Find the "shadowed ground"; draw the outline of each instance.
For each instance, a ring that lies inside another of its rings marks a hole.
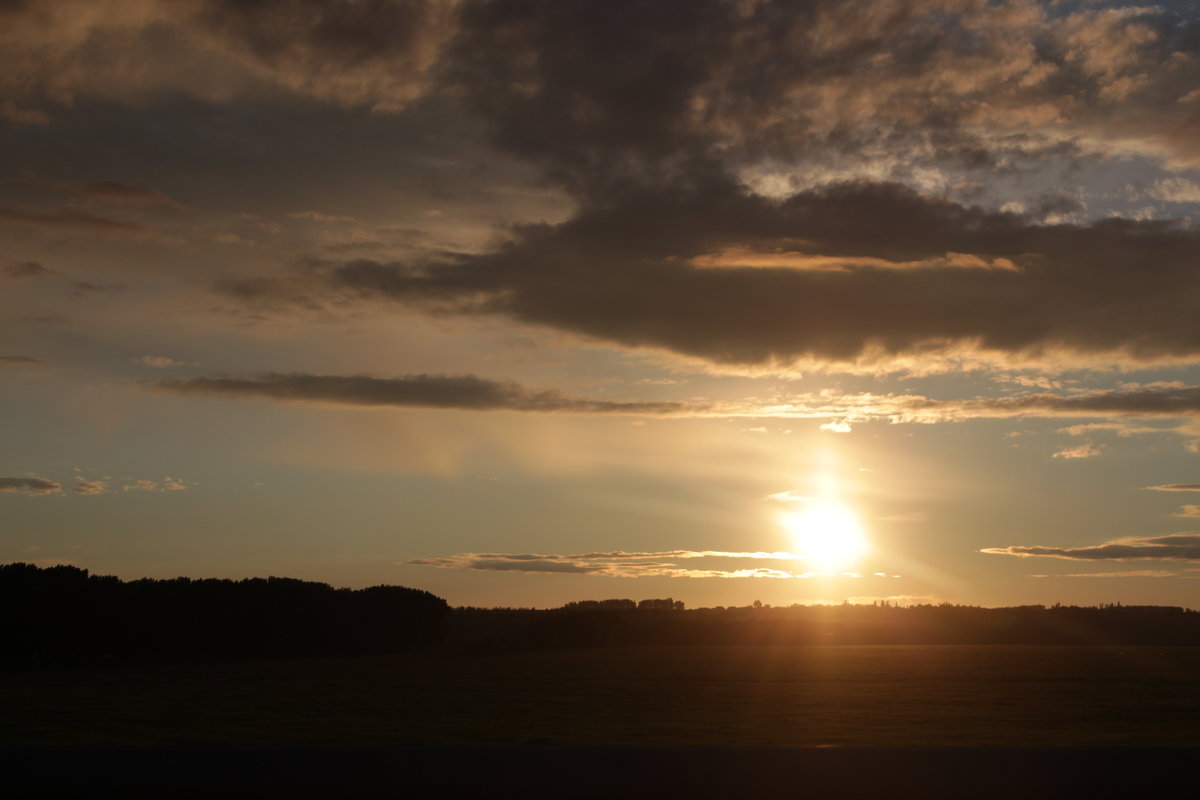
[[[1200,648],[988,646],[866,646],[858,647],[740,647],[616,648],[477,655],[421,654],[386,657],[161,665],[33,673],[8,673],[0,686],[0,744],[9,747],[118,747],[265,746],[370,747],[404,745],[527,744],[632,746],[1024,746],[1200,746]]]
[[[99,787],[120,789],[123,796],[210,796],[217,791],[253,792],[256,796],[300,796],[479,797],[647,797],[728,798],[761,797],[974,799],[991,798],[1161,797],[1194,785],[1195,750],[1150,748],[737,748],[496,745],[492,746],[414,746],[390,748],[251,748],[0,750],[0,767],[8,786],[43,790],[48,787],[93,792]]]

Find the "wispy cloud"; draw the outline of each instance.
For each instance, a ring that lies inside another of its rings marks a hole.
[[[580,398],[555,390],[532,390],[512,381],[486,379],[471,375],[450,376],[421,374],[392,378],[360,376],[317,375],[302,373],[268,373],[250,378],[204,377],[155,381],[150,386],[160,391],[183,395],[205,395],[296,402],[311,402],[374,407],[427,407],[483,411],[504,410],[531,412],[566,412],[600,414],[676,415],[695,409],[679,402],[626,402]]]
[[[1047,557],[1074,560],[1112,560],[1116,561],[1137,560],[1178,560],[1189,561],[1200,560],[1200,533],[1179,533],[1156,537],[1128,537],[1093,546],[1074,547],[1026,546],[1011,546],[999,548],[984,548],[979,552],[1024,557]]]
[[[1064,448],[1053,453],[1053,457],[1066,460],[1091,458],[1101,455],[1104,447],[1100,445],[1085,444],[1073,447]]]
[[[25,366],[36,365],[44,363],[40,360],[32,357],[24,356],[19,356],[8,355],[4,356],[0,356],[0,366]]]
[[[1159,427],[1133,424],[1126,422],[1102,422],[1100,423],[1085,423],[1061,428],[1056,432],[1074,436],[1081,436],[1099,433],[1115,433],[1118,437],[1125,438],[1142,435],[1163,434],[1175,434],[1179,432],[1175,429],[1170,427]]]
[[[366,406],[414,406],[464,409],[718,417],[828,419],[821,429],[841,433],[849,431],[852,422],[929,423],[1008,418],[1137,417],[1188,419],[1200,417],[1200,385],[1101,391],[1068,395],[1042,393],[1002,397],[977,397],[959,400],[943,400],[911,394],[841,393],[833,391],[797,394],[765,401],[757,398],[731,402],[610,401],[577,397],[555,389],[530,389],[510,380],[481,378],[473,375],[408,375],[395,378],[267,372],[249,377],[208,376],[147,382],[150,388],[172,394],[203,395]],[[1063,449],[1061,458],[1082,458],[1098,455],[1103,445],[1088,445]],[[1163,427],[1135,431],[1194,436],[1193,428]]]
[[[163,356],[155,356],[147,355],[133,359],[135,363],[149,367],[162,369],[189,366],[198,366],[197,362],[190,362],[178,360]]]
[[[23,261],[5,266],[0,272],[11,278],[18,279],[38,278],[48,275],[52,275],[53,271],[48,269],[38,262],[30,261]]]
[[[34,189],[46,190],[57,193],[114,205],[149,206],[167,206],[179,208],[179,204],[161,191],[110,180],[77,183],[43,180],[31,178],[10,178],[2,181],[3,183],[14,184]]]
[[[123,492],[137,491],[158,492],[181,491],[188,489],[188,483],[167,476],[161,480],[137,479],[120,487]]]
[[[1196,578],[1200,576],[1184,572],[1164,570],[1131,570],[1129,571],[1073,573],[1059,574],[1036,574],[1029,576],[1035,578],[1086,578],[1109,579],[1134,578]]]
[[[1167,492],[1200,492],[1200,484],[1178,484],[1165,484],[1144,487],[1148,490]]]
[[[11,209],[0,208],[0,219],[35,226],[85,233],[142,237],[149,235],[153,230],[147,226],[139,223],[116,220],[71,209],[64,209],[48,213],[28,212]]]
[[[85,495],[96,495],[108,493],[109,490],[107,482],[103,480],[91,480],[81,476],[75,476],[73,488],[75,492]]]
[[[109,475],[89,477],[85,474],[77,474],[72,477],[70,487],[75,494],[86,496],[93,496],[123,492],[139,491],[146,492],[168,492],[185,491],[195,483],[167,476],[160,480],[129,478],[115,478]],[[0,477],[0,492],[14,493],[19,492],[32,495],[64,495],[63,485],[58,481],[34,475],[27,477]],[[89,469],[77,468],[75,473],[89,473],[94,471]]]
[[[465,553],[439,558],[418,558],[400,562],[406,565],[487,571],[533,573],[561,573],[615,577],[728,578],[765,578],[784,579],[839,575],[845,577],[862,577],[857,573],[835,573],[796,569],[796,564],[802,557],[791,553],[672,550],[655,552],[598,552],[562,555],[495,553]],[[770,566],[749,566],[729,569],[715,565],[709,568],[698,568],[678,563],[696,560],[769,561]]]
[[[961,399],[938,399],[916,394],[848,393],[826,391],[781,396],[770,401],[752,400],[715,406],[705,412],[710,415],[826,419],[849,423],[876,421],[896,423],[937,423],[980,419],[1063,418],[1094,418],[1119,420],[1114,423],[1100,423],[1100,428],[1085,426],[1062,429],[1063,433],[1078,434],[1111,429],[1122,435],[1127,426],[1119,421],[1125,418],[1179,419],[1191,421],[1200,417],[1200,386],[1171,386],[1124,390],[1120,389],[1071,394],[1038,393],[997,397],[979,396]],[[1185,427],[1136,428],[1132,433],[1156,433],[1195,436],[1196,429]]]

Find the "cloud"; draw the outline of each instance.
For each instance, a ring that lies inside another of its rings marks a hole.
[[[1178,203],[1200,203],[1200,184],[1188,179],[1180,177],[1159,179],[1148,192],[1150,196],[1163,201]]]
[[[0,492],[22,492],[33,495],[56,494],[63,494],[63,486],[57,481],[37,476],[23,477],[0,477]],[[161,480],[135,479],[127,479],[121,487],[121,492],[138,491],[169,492],[187,490],[189,486],[188,482],[167,476]],[[111,493],[115,490],[111,486],[112,480],[109,476],[93,479],[78,474],[73,477],[72,489],[76,493],[87,496],[92,496]]]
[[[169,368],[189,366],[198,366],[197,362],[188,362],[176,360],[165,356],[153,356],[147,355],[133,359],[134,363],[154,368]]]
[[[1171,386],[1125,390],[1105,390],[1065,395],[1048,393],[941,400],[913,394],[840,393],[830,390],[779,396],[768,402],[758,400],[728,403],[712,409],[709,413],[731,416],[796,418],[825,418],[855,422],[879,420],[897,423],[930,423],[985,419],[1047,418],[1143,418],[1191,420],[1200,416],[1200,386]],[[1183,427],[1155,428],[1156,433],[1195,435],[1190,422]]]
[[[1109,390],[1071,395],[1036,394],[995,399],[979,398],[959,404],[961,412],[969,415],[973,412],[981,416],[1032,416],[1065,417],[1114,416],[1177,418],[1200,416],[1200,386],[1180,386],[1179,387],[1120,390]]]
[[[1148,490],[1170,492],[1200,492],[1200,484],[1164,484],[1144,487]]]
[[[1057,433],[1063,433],[1073,436],[1080,436],[1100,432],[1111,432],[1122,438],[1127,438],[1138,435],[1165,434],[1177,433],[1176,429],[1150,426],[1142,426],[1121,422],[1107,422],[1105,423],[1091,423],[1074,425],[1058,429]]]
[[[73,488],[75,492],[85,495],[96,495],[108,493],[109,490],[106,482],[101,480],[90,480],[82,476],[76,476],[73,478],[74,484]]]
[[[580,187],[655,161],[665,169],[683,153],[717,152],[735,168],[749,162],[807,165],[812,169],[887,167],[906,170],[932,188],[944,181],[938,166],[1010,170],[1021,155],[1092,147],[1196,161],[1195,120],[1189,101],[1197,84],[1195,19],[1170,4],[1123,9],[1026,2],[983,3],[952,0],[760,0],[693,0],[667,13],[634,0],[609,0],[602,13],[585,5],[501,0],[295,0],[256,4],[235,0],[62,0],[49,9],[35,3],[7,3],[0,35],[0,91],[5,114],[41,124],[50,118],[34,106],[86,98],[135,103],[178,93],[211,102],[296,98],[389,112],[411,107],[415,100],[454,102],[485,121],[500,146],[543,163],[557,179]]]
[[[157,390],[180,395],[207,395],[240,398],[257,398],[284,401],[330,403],[359,406],[427,407],[484,411],[502,410],[604,414],[671,415],[689,411],[689,405],[673,402],[624,402],[579,398],[554,390],[531,390],[511,381],[486,379],[471,375],[453,376],[420,374],[394,378],[359,376],[316,375],[301,373],[267,373],[251,378],[204,377],[155,381],[148,385]]]
[[[169,206],[178,208],[179,204],[163,192],[118,181],[106,180],[77,183],[26,178],[7,178],[0,182],[38,190],[44,190],[113,205],[146,206]]]
[[[0,476],[0,492],[8,493],[21,492],[31,495],[62,494],[62,485],[56,481],[36,476],[22,477]]]
[[[1101,455],[1103,450],[1103,445],[1097,446],[1088,444],[1061,449],[1053,454],[1053,458],[1060,458],[1066,460],[1091,458]]]
[[[156,205],[177,206],[178,204],[168,196],[160,191],[109,180],[71,185],[70,191],[79,196],[118,205]]]
[[[35,358],[26,356],[19,356],[7,355],[5,356],[0,356],[0,366],[23,366],[41,364],[45,362]]]
[[[266,373],[250,377],[210,376],[145,382],[152,390],[181,395],[268,399],[277,401],[327,403],[369,407],[382,406],[581,413],[748,418],[829,419],[835,431],[854,422],[931,423],[987,419],[1023,418],[1136,417],[1193,419],[1200,416],[1200,386],[1175,386],[1102,391],[1064,395],[1045,393],[999,397],[978,397],[960,400],[939,400],[919,395],[822,392],[780,396],[767,402],[757,398],[719,403],[647,401],[616,401],[581,398],[555,390],[533,390],[511,381],[487,379],[471,375],[455,376],[419,374],[393,378],[282,373]],[[1104,446],[1088,444],[1060,450],[1059,458],[1084,458],[1098,455]],[[1154,429],[1162,433],[1193,435],[1195,430],[1185,427]]]
[[[268,3],[246,3],[231,0],[113,0],[101,4],[90,0],[65,0],[48,9],[38,4],[6,4],[2,12],[5,27],[0,35],[0,93],[16,99],[43,99],[67,104],[79,96],[124,102],[144,102],[162,94],[180,93],[212,102],[267,95],[300,95],[344,105],[361,105],[394,111],[422,95],[444,41],[453,31],[455,0],[290,0]],[[19,109],[11,100],[3,107],[6,115],[28,123],[49,123],[42,111]]]
[[[1119,561],[1145,559],[1162,560],[1182,560],[1187,561],[1200,560],[1200,533],[1179,533],[1156,537],[1129,537],[1094,546],[1063,548],[1043,546],[1012,546],[1001,548],[986,548],[979,551],[984,553],[1010,555],[1021,557],[1047,557],[1076,560],[1114,560]]]
[[[1037,574],[1029,576],[1035,578],[1098,578],[1102,579],[1125,578],[1162,578],[1185,577],[1198,577],[1186,573],[1164,570],[1131,570],[1129,571],[1052,574]]]
[[[147,479],[137,479],[120,487],[123,492],[137,491],[156,492],[181,491],[187,490],[188,486],[185,482],[172,478],[168,476],[160,481]]]
[[[6,267],[1,271],[10,277],[18,280],[33,279],[52,277],[57,278],[68,285],[76,296],[83,292],[96,291],[104,291],[119,287],[115,286],[103,286],[87,281],[75,280],[68,276],[45,267],[39,263],[30,261],[16,263]]]
[[[1184,518],[1200,518],[1200,504],[1188,504],[1182,506],[1173,516]]]
[[[98,216],[85,212],[67,209],[46,213],[26,212],[12,209],[0,208],[0,219],[34,226],[80,233],[88,233],[119,236],[130,236],[141,237],[149,235],[153,230],[143,224],[116,220]]]
[[[303,306],[332,307],[349,302],[388,300],[432,311],[503,317],[625,347],[655,348],[729,367],[827,366],[840,369],[903,369],[906,362],[954,357],[1006,363],[1146,363],[1200,358],[1200,337],[1188,299],[1200,286],[1193,264],[1200,247],[1200,232],[1165,223],[1107,219],[1087,225],[1041,225],[1015,214],[992,212],[920,194],[899,185],[860,182],[835,184],[774,200],[754,194],[725,175],[693,165],[698,174],[663,187],[632,185],[614,188],[563,224],[516,227],[511,242],[489,253],[448,255],[434,262],[350,261],[287,279],[249,279],[218,287],[244,302],[299,302]],[[721,248],[756,243],[794,248],[800,241],[814,257],[848,259],[840,271],[751,266],[696,267],[689,260]],[[941,256],[948,252],[1012,261],[1015,269],[968,269],[939,265],[887,269],[854,259],[901,261]]]
[[[752,3],[694,0],[666,15],[635,1],[613,0],[601,15],[590,8],[534,3],[467,3],[443,68],[454,89],[497,128],[497,140],[512,149],[551,161],[559,171],[601,173],[599,168],[624,169],[637,157],[668,160],[672,154],[708,146],[732,158],[840,163],[850,154],[871,153],[886,164],[911,160],[936,182],[931,165],[1000,166],[1017,150],[1050,148],[1079,139],[1149,150],[1168,148],[1180,158],[1195,157],[1189,110],[1177,102],[1196,87],[1194,19],[1164,7],[1063,9],[1052,3],[962,3],[951,0],[768,0]],[[590,65],[619,62],[623,69],[597,70]],[[1135,118],[1122,118],[1132,108],[1140,109]]]
[[[3,268],[4,274],[12,278],[21,279],[40,277],[47,275],[54,274],[49,270],[39,263],[31,261],[24,261],[8,265]]]
[[[51,121],[51,117],[41,110],[29,108],[21,108],[10,100],[4,100],[0,105],[0,118],[19,124],[38,125],[48,125]]]
[[[613,577],[730,578],[807,578],[825,576],[862,577],[856,573],[832,573],[794,570],[794,562],[803,558],[790,553],[673,550],[657,552],[598,552],[567,555],[485,553],[464,553],[446,557],[411,559],[400,563],[406,565],[502,572],[583,574]],[[715,567],[700,569],[676,563],[693,559],[751,560],[776,562],[770,566],[748,567],[729,569]]]
[[[306,211],[292,212],[287,215],[289,218],[304,219],[318,223],[354,223],[358,221],[354,217],[325,214],[325,213],[310,210]]]
[[[1191,321],[1200,232],[1181,224],[1117,219],[1083,223],[1083,200],[1061,193],[1030,200],[1028,214],[950,198],[949,187],[1034,166],[1137,155],[1162,163],[1200,163],[1195,114],[1183,100],[1200,80],[1195,21],[1168,7],[1060,9],[1034,3],[963,3],[946,0],[691,1],[669,13],[626,0],[605,3],[604,14],[576,3],[396,0],[159,2],[61,2],[52,10],[9,4],[0,51],[0,90],[25,104],[90,99],[148,104],[182,93],[216,105],[246,101],[295,109],[298,98],[382,112],[436,109],[464,129],[489,131],[494,145],[540,169],[573,211],[565,223],[510,226],[494,250],[427,253],[413,260],[346,261],[293,281],[264,274],[224,287],[243,301],[319,306],[386,300],[435,310],[498,316],[620,346],[665,350],[728,368],[764,369],[811,363],[847,369],[903,369],[915,360],[971,355],[1006,363],[1143,363],[1200,358],[1200,335]],[[41,213],[8,210],[4,218],[33,225],[144,236],[145,227],[70,210]],[[110,181],[72,185],[70,191],[103,202],[167,202],[162,193]],[[293,212],[314,221],[345,221],[334,214]],[[230,230],[227,242],[251,241]]]

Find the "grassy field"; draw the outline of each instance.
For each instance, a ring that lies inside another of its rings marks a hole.
[[[3,674],[0,681],[0,746],[336,745],[559,743],[608,745],[1117,746],[1200,746],[1200,648],[985,646],[864,646],[860,647],[718,647],[602,649],[490,655],[428,654],[389,657],[127,667],[85,671]]]

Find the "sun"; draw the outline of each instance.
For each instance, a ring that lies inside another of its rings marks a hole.
[[[797,554],[817,566],[828,569],[846,567],[865,554],[869,547],[858,517],[850,508],[836,502],[820,502],[800,512],[791,512],[781,515],[781,524],[793,537],[793,547]]]

